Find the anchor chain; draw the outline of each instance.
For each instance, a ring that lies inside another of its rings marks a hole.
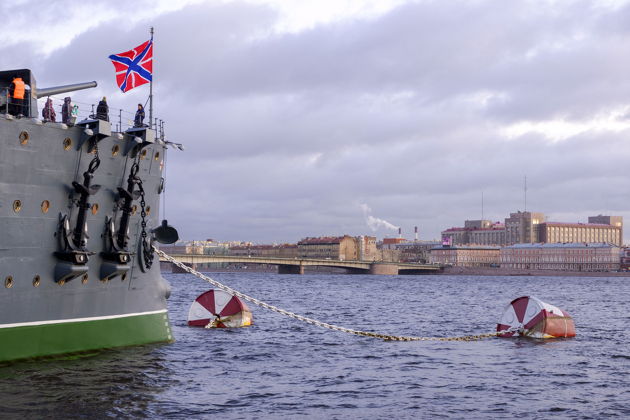
[[[381,339],[385,341],[474,341],[486,338],[496,337],[516,331],[517,327],[502,331],[475,335],[444,337],[398,336],[396,335],[382,334],[366,331],[355,330],[323,322],[287,311],[254,298],[239,292],[207,276],[176,260],[172,257],[157,248],[154,245],[153,248],[158,255],[187,272],[197,277],[206,281],[219,289],[256,305],[315,326],[359,336]]]
[[[88,167],[88,171],[92,174],[97,170],[101,163],[98,146],[98,143],[96,142],[93,147],[94,157],[90,163]]]
[[[147,238],[148,236],[146,228],[147,225],[146,220],[146,211],[145,192],[143,188],[142,181],[139,179],[138,186],[140,193],[141,201],[140,199],[141,213],[141,237],[143,252],[143,258],[146,269],[152,266],[155,255],[152,251],[152,246]]]
[[[152,251],[152,246],[151,242],[148,238],[146,216],[147,216],[146,209],[145,192],[142,179],[137,175],[139,168],[140,154],[138,154],[131,169],[133,176],[138,187],[138,191],[140,192],[141,237],[142,255],[144,266],[147,269],[151,268],[155,255]]]

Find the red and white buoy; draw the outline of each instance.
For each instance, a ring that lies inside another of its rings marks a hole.
[[[188,315],[188,325],[209,328],[231,328],[248,326],[252,324],[252,313],[246,304],[237,297],[220,290],[212,290],[205,292],[195,299],[191,306]]]
[[[497,332],[504,331],[510,329],[517,330],[499,335],[499,337],[509,337],[522,336],[536,338],[548,338],[573,337],[576,335],[574,321],[568,313],[559,308],[544,302],[534,297],[528,296],[524,296],[513,300],[506,308],[499,323],[497,325]]]

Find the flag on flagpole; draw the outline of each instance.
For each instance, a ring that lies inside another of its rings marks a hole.
[[[152,39],[131,50],[117,54],[113,54],[109,56],[115,68],[116,74],[116,80],[118,85],[124,93],[138,86],[151,82],[152,78],[153,42]]]

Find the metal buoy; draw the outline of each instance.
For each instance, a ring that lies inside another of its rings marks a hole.
[[[514,337],[521,336],[535,338],[549,338],[572,337],[576,336],[574,321],[568,313],[559,308],[544,302],[534,297],[528,296],[524,296],[513,300],[505,309],[500,321],[497,325],[497,332],[503,331],[511,329],[517,331],[512,331],[498,336],[500,337]]]
[[[243,327],[251,325],[253,320],[251,311],[245,303],[239,298],[221,290],[215,289],[205,292],[197,297],[195,301],[191,305],[188,316],[188,325],[193,326],[211,328],[228,328]]]

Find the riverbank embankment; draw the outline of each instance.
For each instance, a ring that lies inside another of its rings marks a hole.
[[[440,275],[464,275],[487,276],[551,276],[574,277],[630,277],[630,272],[608,272],[610,271],[600,272],[572,271],[556,270],[543,270],[521,269],[516,269],[484,267],[446,267]]]

